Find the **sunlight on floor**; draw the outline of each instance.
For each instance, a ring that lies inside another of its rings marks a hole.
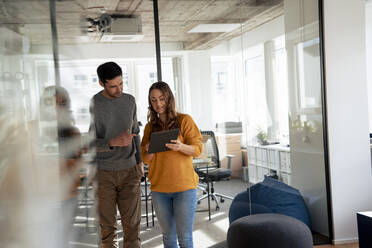
[[[89,247],[93,247],[97,248],[98,246],[99,245],[85,243],[77,242],[70,242],[71,245],[80,246]]]
[[[215,244],[217,242],[209,236],[204,230],[199,230],[201,229],[193,231],[193,235],[194,243],[196,247],[209,247]]]
[[[223,211],[216,213],[217,214],[212,214],[211,217],[212,220],[214,218],[225,214],[225,212],[221,212]],[[209,217],[208,216],[203,219],[205,220],[209,220]]]
[[[209,247],[214,245],[224,240],[225,240],[225,236],[221,236],[220,234],[222,233],[226,233],[229,226],[229,223],[228,218],[225,218],[210,224],[208,228],[208,226],[204,226],[202,229],[198,229],[194,230],[193,235],[194,242],[196,246],[200,248],[205,247]],[[212,215],[212,219],[225,214],[226,213],[221,212],[219,213]]]
[[[149,239],[142,241],[141,244],[144,245],[147,243],[151,242],[157,239],[162,239],[162,234],[161,234],[159,235],[158,235]]]
[[[218,221],[214,223],[214,225],[221,229],[223,231],[227,233],[227,231],[229,227],[229,222],[228,218],[224,218],[224,219]]]

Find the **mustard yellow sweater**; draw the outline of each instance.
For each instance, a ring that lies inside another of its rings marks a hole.
[[[197,126],[189,115],[185,114],[177,114],[180,122],[180,132],[178,139],[185,144],[194,146],[195,150],[193,156],[189,156],[182,153],[181,152],[171,151],[162,152],[154,154],[151,162],[146,159],[146,153],[145,146],[149,143],[150,131],[150,126],[148,123],[145,127],[144,133],[141,144],[142,160],[149,165],[149,171],[148,176],[151,183],[151,190],[158,192],[169,193],[185,191],[190,189],[194,189],[197,187],[199,179],[193,168],[192,159],[199,156],[201,152],[202,146],[201,142],[202,138],[201,134]]]

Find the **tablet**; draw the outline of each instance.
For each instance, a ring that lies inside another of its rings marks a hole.
[[[156,132],[151,133],[150,142],[149,146],[148,153],[156,153],[160,152],[169,151],[170,149],[165,146],[165,144],[170,143],[171,140],[177,140],[178,135],[179,133],[179,129],[170,129],[172,130],[168,130]]]

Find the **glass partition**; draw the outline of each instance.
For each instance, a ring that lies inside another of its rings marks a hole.
[[[276,180],[278,189],[283,184],[301,197],[302,202],[299,207],[308,214],[301,220],[312,230],[314,244],[328,243],[329,235],[327,201],[326,173],[323,138],[320,43],[319,38],[319,10],[318,1],[272,1],[259,3],[248,1],[237,1],[199,2],[191,7],[185,2],[178,2],[159,0],[160,41],[163,46],[168,43],[181,43],[182,51],[169,51],[162,49],[162,56],[179,57],[183,65],[181,78],[183,99],[181,112],[190,114],[202,131],[213,131],[217,138],[217,145],[222,168],[228,168],[229,154],[234,156],[230,161],[232,175],[229,181],[214,182],[214,190],[234,197],[240,193],[252,194],[251,186],[258,183],[264,185],[273,183],[269,180]],[[212,209],[211,223],[215,225],[210,232],[227,232],[229,224],[229,211],[237,211],[228,198],[218,205],[212,200],[210,205],[204,200],[207,193],[203,188],[203,174],[199,174],[201,182],[196,216],[195,239],[210,242],[206,246],[216,244],[222,241],[201,228],[207,210]],[[196,167],[210,153],[207,141],[205,147],[207,154],[193,160]],[[254,208],[247,207],[249,215],[257,213]],[[176,11],[182,8],[190,9],[190,13]],[[276,190],[272,197],[273,205],[278,195]],[[230,26],[231,30],[223,30],[223,25]],[[257,202],[247,202],[247,206],[251,206]],[[162,244],[160,238],[156,244]]]
[[[285,5],[285,19],[286,45],[288,64],[289,108],[289,120],[291,155],[291,185],[300,190],[303,196],[311,218],[311,227],[314,243],[325,243],[329,242],[330,234],[327,197],[326,168],[326,162],[328,158],[325,157],[324,132],[324,117],[323,112],[321,63],[320,48],[319,17],[319,5],[318,1],[299,1],[295,3],[292,1],[284,1]]]
[[[242,62],[241,37],[242,24],[260,13],[265,9],[259,2],[256,7],[249,10],[249,15],[240,9],[250,4],[235,0],[219,1],[178,1],[158,0],[161,51],[162,57],[177,59],[178,65],[173,64],[174,76],[178,76],[176,81],[171,79],[166,83],[176,84],[174,94],[183,96],[175,100],[181,101],[178,105],[178,112],[190,115],[200,130],[202,135],[203,151],[200,156],[193,159],[193,166],[199,177],[199,184],[197,188],[197,200],[193,231],[194,245],[200,247],[209,247],[225,241],[229,223],[229,210],[233,198],[239,193],[245,191],[249,185],[248,173],[243,168],[247,161],[246,151],[245,118],[245,102],[249,93],[243,91],[244,83],[243,77],[244,71],[244,66]],[[157,236],[150,242],[149,247],[162,245],[162,237]],[[225,170],[230,174],[210,180],[209,173],[219,173]],[[169,50],[172,45],[178,49]]]
[[[48,1],[8,1],[0,3],[0,129],[0,247],[40,247],[40,239],[46,247],[61,247],[61,234],[55,224],[62,221],[59,206],[62,181],[59,174],[59,148],[57,138],[57,118],[55,94],[55,90],[51,88],[46,92],[44,88],[55,85],[50,14]]]
[[[247,215],[256,214],[255,199],[249,199],[255,186],[270,183],[295,190],[304,202],[309,218],[304,221],[312,231],[314,244],[328,243],[330,235],[327,206],[326,166],[324,152],[324,129],[319,24],[319,6],[316,0],[284,0],[262,1],[238,0],[212,1],[186,1],[158,0],[162,74],[162,80],[168,83],[174,95],[178,112],[189,114],[202,132],[202,153],[193,160],[193,166],[199,177],[195,222],[193,233],[195,247],[223,246],[230,223],[243,215],[231,202],[239,194],[249,200],[241,202]],[[153,1],[49,1],[55,4],[55,10],[50,13],[48,1],[35,1],[7,1],[0,4],[0,96],[1,153],[0,158],[0,212],[5,217],[0,219],[0,242],[6,246],[15,241],[19,245],[36,246],[40,234],[51,233],[48,247],[58,247],[66,241],[75,246],[91,247],[100,245],[100,231],[97,212],[94,154],[83,150],[77,173],[79,180],[77,191],[78,207],[71,211],[74,237],[64,237],[61,231],[50,227],[61,216],[59,210],[69,188],[75,181],[70,177],[66,179],[60,169],[66,146],[57,139],[61,121],[66,120],[75,127],[85,143],[90,121],[90,98],[102,90],[96,72],[97,66],[110,60],[119,64],[123,71],[123,91],[136,97],[138,119],[141,123],[141,136],[147,120],[149,87],[157,80]],[[141,234],[142,247],[162,247],[162,237],[159,223],[152,209],[149,181],[141,182],[142,206]],[[54,62],[50,15],[56,19],[58,60]],[[212,181],[208,174],[220,169],[230,174]],[[277,190],[268,197],[275,206],[278,197]],[[68,95],[68,103],[59,97],[60,90]],[[11,239],[20,231],[25,239]],[[124,237],[119,226],[119,241],[121,246]],[[67,111],[59,111],[61,106],[68,106]]]

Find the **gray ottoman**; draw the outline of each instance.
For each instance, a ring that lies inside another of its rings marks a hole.
[[[238,219],[231,224],[228,230],[227,239],[228,247],[231,248],[313,248],[312,236],[311,232],[307,225],[300,221],[292,217],[279,214],[257,214],[255,215],[246,216]]]

